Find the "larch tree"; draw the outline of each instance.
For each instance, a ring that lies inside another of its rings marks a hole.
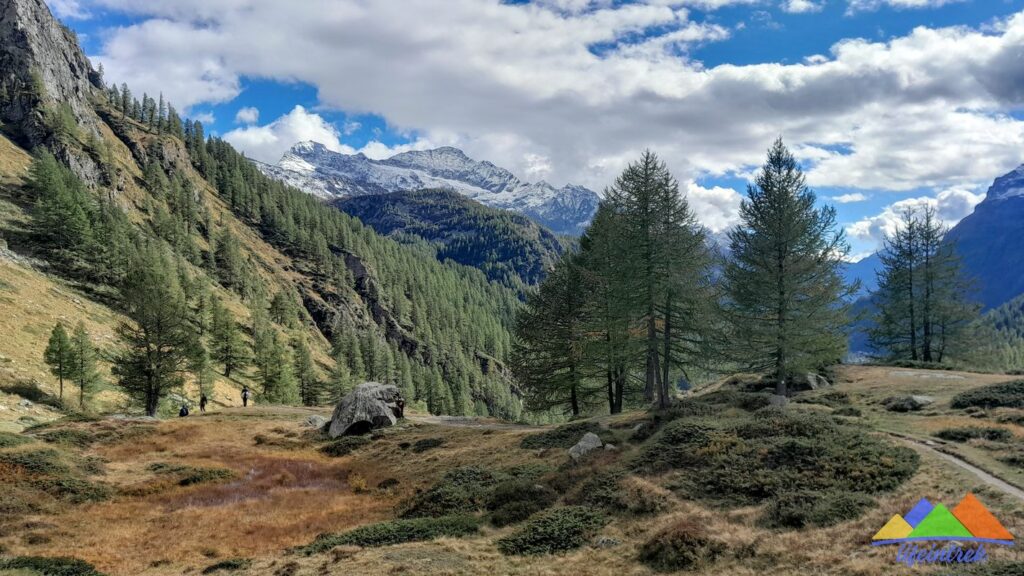
[[[766,162],[747,191],[748,196],[741,204],[739,225],[729,233],[730,257],[723,270],[724,311],[731,326],[732,352],[735,358],[749,369],[769,372],[776,382],[776,394],[786,395],[788,379],[799,370],[812,370],[841,359],[846,350],[849,300],[857,288],[844,282],[841,272],[849,249],[841,229],[836,227],[835,208],[828,206],[816,207],[816,195],[805,185],[805,178],[794,157],[779,138],[769,151]]]
[[[86,406],[86,398],[99,384],[101,380],[96,364],[98,355],[83,322],[79,321],[71,337],[71,345],[73,365],[73,378],[79,389],[79,407],[84,410]]]
[[[173,261],[159,248],[149,245],[142,247],[131,263],[121,287],[121,302],[128,319],[120,323],[116,331],[124,347],[114,360],[113,372],[124,391],[143,406],[147,415],[155,416],[161,401],[172,390],[180,387],[183,382],[183,374],[188,368],[188,362],[193,338],[187,303],[179,284]]]
[[[63,324],[58,322],[52,330],[47,347],[44,352],[44,360],[50,368],[51,373],[58,378],[59,386],[59,399],[63,401],[64,383],[65,379],[70,379],[73,374],[73,362],[72,345]]]

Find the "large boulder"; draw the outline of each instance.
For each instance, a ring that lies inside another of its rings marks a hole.
[[[587,432],[577,444],[570,448],[568,452],[570,457],[573,462],[577,462],[589,453],[602,447],[603,443],[597,435],[591,432]]]
[[[358,386],[341,400],[334,410],[328,431],[330,437],[365,434],[373,430],[394,425],[403,415],[405,403],[397,386],[370,382],[366,382]]]

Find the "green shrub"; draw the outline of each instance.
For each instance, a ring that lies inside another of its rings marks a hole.
[[[430,489],[416,496],[408,503],[402,516],[406,518],[429,517],[440,517],[455,514],[472,514],[484,508],[492,487],[500,478],[493,473],[477,466],[468,466],[450,470],[442,479]]]
[[[367,436],[344,436],[339,439],[332,442],[324,446],[320,449],[324,454],[334,457],[340,457],[345,456],[358,449],[367,445],[373,441]]]
[[[1024,412],[1014,412],[1010,413],[1001,414],[997,417],[997,421],[1001,423],[1005,423],[1014,424],[1020,426],[1024,426]]]
[[[640,473],[657,473],[674,470],[672,489],[697,497],[732,506],[757,503],[798,486],[815,491],[842,491],[872,493],[893,489],[912,476],[918,467],[919,457],[913,450],[891,444],[844,424],[838,423],[828,414],[768,408],[736,417],[719,416],[715,418],[679,420],[668,424],[645,448],[631,464],[632,469]]]
[[[601,428],[598,423],[587,421],[582,421],[563,425],[553,429],[524,437],[520,444],[520,448],[533,450],[547,448],[572,448],[586,433],[591,432],[601,436],[604,441],[608,436],[608,431]]]
[[[100,501],[107,499],[112,495],[111,489],[104,485],[87,481],[74,476],[58,475],[59,476],[46,477],[34,479],[29,482],[30,486],[54,497],[75,504]]]
[[[529,480],[511,480],[500,483],[494,488],[487,501],[487,508],[491,513],[491,524],[499,527],[521,522],[534,514],[551,506],[557,499],[557,494],[548,486]]]
[[[22,556],[12,558],[0,559],[0,570],[25,570],[38,573],[42,576],[104,576],[98,571],[91,564],[78,559],[66,557],[34,557]]]
[[[211,574],[223,571],[235,571],[248,569],[251,565],[252,561],[248,559],[238,558],[233,558],[218,562],[202,570],[202,574]]]
[[[159,462],[148,465],[148,470],[159,475],[171,475],[177,477],[177,484],[181,486],[188,486],[202,483],[226,480],[234,478],[235,474],[232,470],[223,468],[203,468]]]
[[[963,409],[970,407],[977,407],[989,409],[998,407],[1019,408],[1024,408],[1024,380],[986,386],[959,393],[951,401],[951,408]]]
[[[502,471],[502,473],[512,479],[527,480],[538,480],[542,477],[554,471],[553,467],[547,464],[539,463],[528,463],[526,464],[516,465]]]
[[[441,537],[457,537],[476,533],[479,528],[479,521],[472,516],[464,515],[451,515],[439,517],[406,519],[378,523],[360,527],[340,534],[321,534],[310,544],[297,550],[297,552],[308,555],[326,552],[338,546],[349,545],[368,547],[378,547],[409,542],[430,540]]]
[[[592,538],[605,525],[605,519],[601,514],[587,507],[573,506],[553,509],[532,519],[515,532],[497,541],[497,547],[505,555],[540,555],[570,550],[580,547]]]
[[[706,566],[712,563],[726,551],[725,544],[709,536],[704,528],[696,520],[682,519],[657,532],[646,542],[641,547],[638,558],[643,563],[655,570],[669,572],[694,569]]]
[[[446,442],[441,438],[426,438],[416,441],[412,446],[412,451],[415,453],[422,453],[437,447],[441,446]]]
[[[981,439],[998,442],[1006,442],[1013,438],[1013,434],[1007,429],[991,427],[963,427],[961,428],[951,428],[941,430],[935,434],[938,438],[954,442],[966,442],[972,439]]]
[[[32,438],[18,434],[4,432],[0,432],[0,449],[15,447],[25,445],[33,442]]]
[[[69,428],[64,428],[41,434],[39,437],[47,443],[59,444],[81,448],[86,448],[96,441],[95,435],[85,430]]]
[[[806,490],[796,490],[789,492],[784,492],[770,499],[760,519],[762,525],[772,528],[802,528],[811,526],[818,527],[828,526],[859,517],[866,509],[874,504],[873,500],[865,494],[841,491],[821,492]]]
[[[830,390],[820,394],[809,395],[805,394],[799,396],[793,401],[797,403],[821,405],[836,409],[850,405],[851,401],[849,396],[846,392],[835,390]]]
[[[858,408],[851,406],[843,406],[833,410],[832,414],[836,416],[842,416],[859,417],[863,414],[861,412]]]
[[[51,448],[43,448],[35,450],[25,450],[0,453],[0,463],[32,475],[66,475],[71,473],[70,469],[62,460],[59,452]]]

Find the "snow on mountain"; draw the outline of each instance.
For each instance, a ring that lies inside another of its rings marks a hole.
[[[317,196],[328,199],[343,197],[437,188],[452,190],[488,206],[520,212],[558,233],[579,235],[596,212],[599,196],[594,192],[581,186],[571,184],[558,189],[546,182],[526,183],[507,170],[490,162],[473,160],[455,147],[443,147],[431,150],[404,152],[383,160],[373,160],[362,154],[349,155],[335,152],[316,142],[301,142],[292,147],[276,165],[255,163],[265,174]]]
[[[993,184],[988,190],[986,196],[986,200],[1003,200],[1016,197],[1024,196],[1024,164],[1014,170],[996,179]]]

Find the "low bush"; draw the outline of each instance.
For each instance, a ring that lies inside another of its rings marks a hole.
[[[935,435],[939,438],[954,442],[966,442],[973,439],[982,439],[997,442],[1006,442],[1013,438],[1013,434],[1007,429],[992,427],[963,427],[961,428],[951,428],[938,431]]]
[[[846,392],[835,390],[830,390],[823,393],[811,395],[800,395],[793,401],[799,403],[821,405],[836,409],[850,405],[851,401],[849,396]]]
[[[484,509],[492,487],[501,478],[490,471],[476,466],[468,466],[451,470],[436,484],[428,490],[415,496],[406,506],[402,516],[406,518],[431,517],[440,517],[455,514],[471,514]]]
[[[851,406],[843,406],[833,410],[832,414],[836,416],[840,416],[859,417],[863,414],[861,412],[858,408]]]
[[[426,438],[416,441],[412,446],[412,451],[415,453],[422,453],[441,446],[446,442],[441,438]]]
[[[15,447],[25,445],[33,442],[32,438],[18,434],[4,432],[0,432],[0,449]]]
[[[656,570],[668,572],[697,569],[711,564],[725,552],[726,548],[724,543],[711,537],[698,521],[686,518],[679,520],[660,530],[641,546],[638,558],[644,564]]]
[[[204,483],[226,480],[235,478],[235,474],[232,470],[223,468],[205,468],[165,463],[153,463],[148,468],[150,471],[160,475],[176,476],[176,483],[181,486],[187,486]]]
[[[808,527],[823,527],[858,518],[865,510],[874,504],[873,499],[864,494],[852,492],[838,491],[821,492],[806,490],[795,490],[781,493],[770,499],[760,519],[762,525],[772,528],[789,528],[798,529]]]
[[[1024,408],[1024,380],[986,386],[959,393],[951,401],[951,408],[961,409],[972,407],[977,407],[989,409],[998,407],[1017,408]]]
[[[647,515],[663,512],[669,507],[669,493],[664,489],[633,476],[628,476],[625,470],[611,470],[591,476],[581,483],[567,498],[568,503],[600,508],[610,513],[621,514]]]
[[[500,483],[496,486],[490,495],[487,502],[487,508],[490,512],[491,523],[498,527],[505,526],[523,521],[534,514],[551,506],[557,499],[557,494],[549,487],[532,480],[511,480]]]
[[[372,442],[371,438],[364,436],[344,436],[339,439],[332,442],[322,447],[320,451],[329,456],[334,457],[340,457],[345,456],[362,447],[366,446]]]
[[[62,403],[59,398],[42,390],[36,382],[25,380],[20,380],[15,382],[2,385],[0,389],[4,392],[26,399],[34,403],[46,405],[54,408],[61,409]]]
[[[295,551],[307,555],[324,553],[338,546],[347,545],[369,547],[385,546],[409,542],[430,540],[441,537],[457,537],[476,533],[479,529],[479,521],[472,516],[464,515],[450,515],[433,518],[425,518],[405,519],[379,523],[360,527],[350,531],[338,534],[321,534],[310,544]]]
[[[95,435],[85,430],[70,428],[63,428],[44,433],[38,436],[47,443],[57,444],[82,448],[86,448],[93,444],[96,440]]]
[[[238,558],[234,558],[221,561],[209,566],[202,570],[202,574],[212,574],[224,571],[235,571],[248,569],[251,565],[252,561],[248,559]]]
[[[1014,424],[1020,426],[1024,426],[1024,412],[1011,412],[997,415],[997,422],[1003,423]]]
[[[392,488],[397,487],[400,483],[400,481],[394,478],[387,478],[377,483],[377,488],[381,490],[388,490]]]
[[[527,480],[538,480],[544,476],[552,472],[554,468],[548,464],[538,463],[528,463],[510,467],[500,472],[512,479]]]
[[[589,508],[580,506],[573,506],[553,509],[539,515],[530,520],[514,533],[498,540],[497,544],[498,550],[507,555],[538,555],[547,554],[575,549],[583,545],[593,537],[605,524],[605,518],[599,513]]]
[[[1024,468],[1024,452],[1018,452],[1013,452],[996,457],[1002,463],[1015,467]]]
[[[568,449],[575,445],[586,433],[591,432],[601,436],[603,441],[608,437],[608,431],[601,428],[598,423],[587,421],[582,421],[563,425],[553,429],[524,437],[520,444],[520,448],[533,450],[547,448],[561,448]]]
[[[37,573],[43,576],[104,576],[101,572],[97,571],[94,566],[82,560],[66,557],[41,557],[21,556],[12,558],[0,559],[0,571],[27,571],[31,573]]]
[[[631,464],[633,470],[642,474],[675,471],[671,487],[688,495],[729,505],[753,504],[784,493],[797,486],[816,491],[839,491],[871,493],[893,489],[911,477],[917,469],[919,457],[913,450],[888,443],[835,420],[828,414],[766,408],[753,413],[734,417],[694,418],[671,422],[652,440]]]
[[[34,475],[66,475],[71,473],[70,468],[63,461],[59,452],[51,448],[41,448],[43,449],[12,451],[0,453],[0,466],[7,467],[25,474]]]

